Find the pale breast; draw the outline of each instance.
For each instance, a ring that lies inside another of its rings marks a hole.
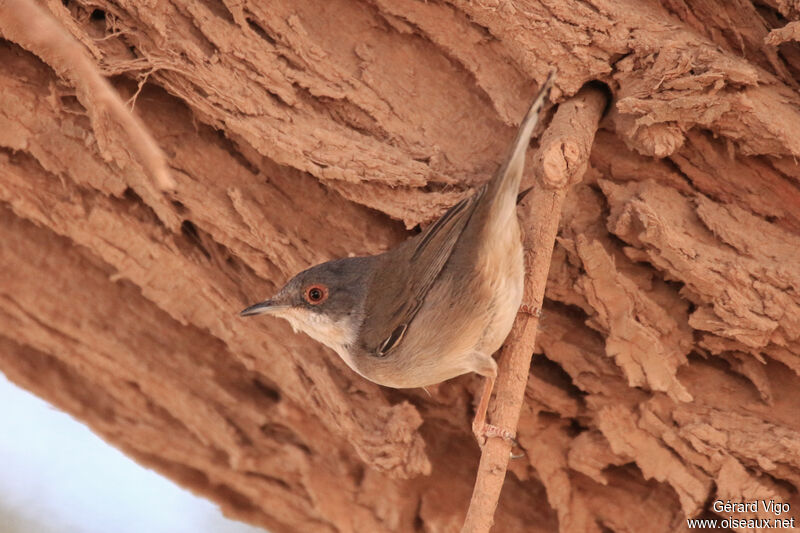
[[[384,357],[362,356],[355,362],[359,372],[369,379],[383,385],[398,388],[420,387],[438,383],[468,372],[486,373],[495,368],[491,361],[486,361],[502,344],[511,328],[522,297],[524,271],[518,224],[514,213],[512,220],[498,221],[503,230],[486,241],[486,248],[473,256],[474,264],[458,266],[448,265],[427,296],[423,305],[410,325],[401,344]]]
[[[516,212],[512,210],[513,218],[504,225],[500,224],[495,225],[495,234],[490,240],[493,251],[485,250],[481,257],[481,263],[485,273],[485,289],[487,297],[492,303],[492,317],[476,350],[491,354],[501,347],[512,326],[522,299],[524,276],[524,265],[519,226],[516,217]]]

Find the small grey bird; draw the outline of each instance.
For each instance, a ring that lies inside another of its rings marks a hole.
[[[296,275],[273,297],[242,310],[242,317],[266,313],[286,319],[292,326],[334,350],[351,369],[372,382],[394,388],[415,388],[434,384],[473,371],[487,378],[472,428],[480,442],[492,436],[514,439],[511,431],[486,424],[486,413],[498,367],[491,355],[500,348],[511,328],[522,297],[524,272],[522,249],[516,211],[517,197],[529,142],[554,76],[550,74],[524,117],[506,160],[493,179],[447,211],[440,219],[415,236],[384,253],[371,256],[338,259],[314,266]]]

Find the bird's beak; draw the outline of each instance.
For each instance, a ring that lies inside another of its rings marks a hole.
[[[288,305],[279,304],[271,299],[250,306],[240,312],[240,316],[245,317],[268,313],[273,313],[277,311],[283,310],[289,307]]]

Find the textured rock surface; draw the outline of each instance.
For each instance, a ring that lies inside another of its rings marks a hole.
[[[8,39],[0,42],[0,368],[9,378],[77,417],[135,459],[220,504],[228,515],[279,531],[454,531],[463,521],[479,456],[468,426],[480,380],[467,375],[424,392],[384,390],[354,375],[331,353],[277,320],[239,320],[236,311],[271,292],[297,271],[327,258],[382,251],[433,219],[493,173],[531,96],[552,65],[559,66],[556,101],[594,79],[607,83],[615,98],[595,142],[585,181],[569,194],[550,274],[544,317],[518,435],[527,457],[512,463],[496,518],[496,531],[676,531],[686,529],[685,517],[705,516],[712,500],[777,499],[800,513],[800,158],[800,5],[790,1],[713,0],[453,2],[327,0],[288,2],[45,0],[44,4],[134,108],[165,153],[178,189],[169,197],[153,194],[151,179],[128,150],[108,151],[115,130],[97,127],[59,70]]]

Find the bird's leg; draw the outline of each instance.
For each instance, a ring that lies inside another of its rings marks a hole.
[[[486,420],[486,416],[489,402],[494,385],[495,377],[491,376],[485,376],[484,386],[480,400],[472,425],[473,432],[480,443],[485,442]]]
[[[502,438],[511,441],[513,444],[518,445],[515,439],[515,434],[510,430],[486,423],[486,417],[489,401],[491,397],[495,380],[495,376],[485,376],[484,386],[480,400],[472,426],[473,432],[482,447],[487,438],[496,437]]]

